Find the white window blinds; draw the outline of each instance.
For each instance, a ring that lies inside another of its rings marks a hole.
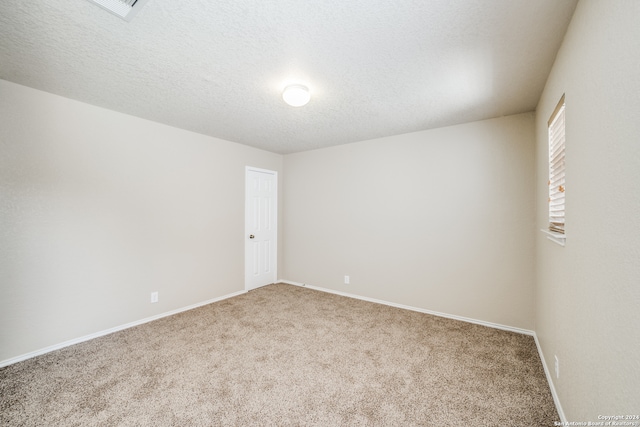
[[[549,230],[553,232],[564,234],[565,230],[565,101],[563,95],[548,123],[549,141]]]

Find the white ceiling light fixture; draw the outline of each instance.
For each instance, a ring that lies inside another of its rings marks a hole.
[[[304,85],[300,84],[293,84],[285,87],[282,94],[283,99],[288,105],[296,107],[304,106],[309,102],[310,98],[310,93],[308,87]]]
[[[148,0],[88,0],[91,2],[129,22]]]

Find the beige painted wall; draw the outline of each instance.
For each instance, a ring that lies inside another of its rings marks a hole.
[[[0,282],[0,361],[73,339],[244,289],[244,165],[282,171],[282,156],[125,115],[0,80]],[[150,304],[151,291],[159,291],[160,303]]]
[[[566,226],[567,240],[565,248],[547,240],[541,231],[537,233],[536,329],[550,372],[554,371],[554,355],[559,356],[560,376],[554,383],[568,421],[598,421],[598,415],[640,414],[640,236],[640,2],[633,0],[582,0],[578,5],[537,109],[537,228],[547,228],[547,121],[562,94],[566,93]]]
[[[533,329],[534,222],[534,114],[519,115],[379,139],[284,156],[285,220],[285,276],[290,280],[367,297],[519,328]],[[343,284],[345,274],[350,276],[351,284]]]

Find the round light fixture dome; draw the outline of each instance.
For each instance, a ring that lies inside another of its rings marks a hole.
[[[309,90],[306,86],[299,84],[294,84],[292,85],[286,86],[282,94],[283,100],[288,104],[295,107],[299,107],[304,105],[308,103],[310,99],[310,95]]]

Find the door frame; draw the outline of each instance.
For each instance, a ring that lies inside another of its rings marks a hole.
[[[270,174],[274,176],[275,182],[274,193],[275,191],[275,201],[274,224],[275,229],[273,253],[273,260],[274,284],[278,279],[278,233],[279,229],[278,224],[279,219],[278,190],[279,183],[277,171],[249,166],[245,166],[245,205],[244,228],[243,238],[244,242],[244,286],[245,292],[255,288],[249,289],[249,283],[247,271],[248,265],[248,253],[249,237],[250,231],[247,226],[249,214],[249,180],[248,178],[249,172],[256,172]]]

